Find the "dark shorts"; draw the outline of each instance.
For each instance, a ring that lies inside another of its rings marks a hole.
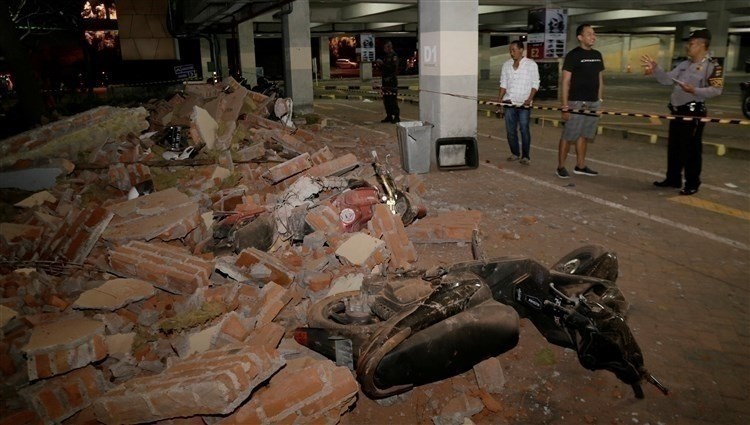
[[[599,116],[595,116],[580,114],[570,113],[569,118],[565,125],[561,139],[568,141],[575,141],[582,137],[588,139],[593,139],[597,132]],[[568,101],[569,108],[575,110],[597,110],[601,103],[598,101]]]

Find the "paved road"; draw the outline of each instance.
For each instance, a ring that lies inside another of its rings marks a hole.
[[[680,197],[675,190],[661,190],[650,185],[664,173],[666,151],[664,146],[601,135],[590,148],[588,164],[602,173],[599,177],[574,176],[566,181],[554,176],[559,127],[533,125],[532,164],[526,167],[503,160],[508,154],[502,119],[478,116],[480,167],[475,170],[443,172],[436,171],[423,175],[429,212],[469,208],[483,212],[484,249],[488,256],[526,255],[550,265],[568,251],[588,243],[602,244],[616,251],[621,263],[619,284],[632,305],[628,319],[642,348],[647,367],[671,389],[670,397],[661,396],[654,388],[646,388],[646,400],[635,401],[630,390],[606,372],[589,372],[580,367],[572,352],[547,345],[532,326],[525,322],[518,348],[500,358],[507,378],[506,391],[499,397],[505,409],[476,423],[559,423],[744,424],[750,422],[750,277],[750,168],[743,159],[705,155],[704,184],[697,196]],[[382,103],[359,100],[321,99],[315,102],[315,111],[328,117],[334,134],[348,134],[349,150],[364,159],[372,148],[398,156],[395,125],[381,123]],[[438,391],[442,383],[418,391],[401,405],[399,413],[363,400],[347,423],[365,423],[383,418],[384,412],[414,424],[420,421],[419,391]],[[434,246],[419,246],[420,264],[449,263],[471,257],[467,245]],[[417,105],[402,103],[402,120],[418,120]],[[555,361],[551,365],[538,363],[539,357],[550,350]]]
[[[611,111],[665,115],[669,113],[666,107],[672,86],[663,86],[655,82],[652,78],[637,74],[613,73],[605,76],[605,96],[604,110]],[[739,82],[750,81],[750,74],[740,73],[733,73],[726,76],[724,94],[708,101],[709,117],[727,119],[744,119],[741,112]],[[719,143],[731,148],[742,151],[740,156],[750,159],[750,139],[746,136],[750,128],[750,120],[747,125],[719,124],[709,123],[704,132],[704,141],[711,143]],[[668,133],[668,121],[664,119],[614,116],[607,115],[602,118],[601,125],[612,128],[651,133],[665,138]],[[497,92],[497,81],[479,81],[478,98],[484,100],[496,100]],[[356,85],[362,83],[356,79],[337,79],[319,82],[319,86],[342,84]],[[559,113],[550,111],[534,111],[534,117],[542,118],[559,119]],[[418,77],[400,77],[400,86],[418,86]],[[559,106],[559,102],[550,100],[541,100],[536,103],[537,106]],[[402,90],[401,93],[416,99],[419,95],[417,91]],[[316,89],[316,94],[335,93],[341,98],[345,93]],[[492,109],[492,106],[478,106],[479,109]],[[378,84],[377,78],[373,83]]]

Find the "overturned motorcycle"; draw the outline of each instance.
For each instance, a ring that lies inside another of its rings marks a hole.
[[[347,292],[325,298],[310,308],[309,327],[295,329],[295,339],[302,344],[355,370],[363,391],[369,397],[378,399],[409,391],[413,386],[437,381],[465,372],[481,361],[508,351],[517,345],[519,333],[519,317],[528,318],[550,343],[575,350],[581,365],[590,370],[606,369],[631,386],[637,398],[645,397],[640,384],[645,380],[666,394],[668,390],[645,369],[642,353],[625,321],[625,314],[629,306],[615,282],[618,274],[618,263],[615,254],[599,246],[590,245],[572,251],[549,269],[532,259],[517,257],[506,257],[464,262],[426,272],[418,276],[404,276],[398,279],[373,278],[365,280],[360,291]]]

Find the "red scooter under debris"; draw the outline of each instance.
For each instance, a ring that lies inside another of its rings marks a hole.
[[[518,341],[520,318],[528,318],[550,343],[575,350],[581,365],[590,370],[606,369],[631,386],[637,398],[644,398],[641,382],[650,382],[665,394],[669,391],[646,370],[642,353],[624,318],[628,304],[615,282],[619,271],[616,255],[600,246],[585,246],[568,254],[549,269],[529,258],[509,257],[464,262],[412,276],[405,275],[397,279],[379,277],[367,279],[359,291],[347,292],[325,298],[310,308],[309,327],[298,328],[295,333],[296,341],[354,369],[365,394],[374,399],[388,397],[410,390],[413,386],[441,380],[465,372],[481,361],[501,354],[515,347]]]

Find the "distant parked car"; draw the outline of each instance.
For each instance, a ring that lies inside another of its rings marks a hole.
[[[353,69],[358,68],[358,63],[353,61],[349,59],[338,59],[336,62],[336,66],[341,69]]]
[[[743,114],[746,118],[750,119],[750,81],[740,83],[742,104],[741,105]]]

